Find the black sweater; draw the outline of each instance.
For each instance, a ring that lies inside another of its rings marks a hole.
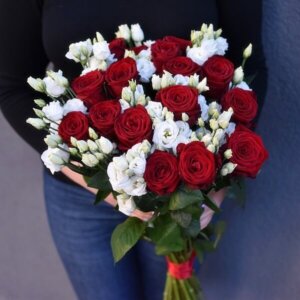
[[[203,22],[211,23],[223,29],[223,36],[229,40],[229,50],[228,57],[234,61],[236,66],[240,65],[243,48],[252,42],[254,46],[254,52],[246,68],[247,73],[259,72],[252,85],[258,94],[261,108],[265,96],[266,80],[266,72],[261,37],[262,0],[187,0],[183,1],[165,0],[114,0],[110,1],[88,0],[1,0],[0,5],[0,104],[2,112],[15,131],[37,151],[42,152],[46,147],[42,138],[44,133],[34,129],[24,121],[32,115],[33,99],[44,95],[36,95],[27,84],[26,80],[28,76],[43,77],[48,63],[52,62],[56,69],[61,69],[69,79],[79,75],[80,71],[80,66],[64,57],[70,43],[94,37],[96,31],[100,31],[108,41],[113,38],[118,25],[126,23],[131,24],[140,23],[145,33],[146,39],[156,39],[166,35],[174,35],[188,39],[191,29],[198,29]]]

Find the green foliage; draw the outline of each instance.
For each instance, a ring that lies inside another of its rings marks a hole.
[[[112,189],[107,173],[105,168],[102,168],[96,171],[93,175],[89,176],[85,176],[84,178],[88,186],[94,188],[105,191],[111,191]]]
[[[187,190],[179,189],[179,190],[173,193],[170,200],[169,207],[170,210],[177,210],[182,209],[192,204],[196,203],[201,204],[204,198],[203,193],[199,190]]]
[[[97,190],[99,191],[97,192],[95,200],[93,204],[96,205],[98,204],[106,198],[110,193],[110,191]]]
[[[124,222],[118,225],[115,229],[112,235],[111,240],[111,244],[114,260],[116,263],[135,245],[142,236],[145,230],[146,223],[137,218],[131,217]]]
[[[144,212],[154,211],[161,207],[166,203],[168,202],[169,198],[168,196],[160,196],[152,193],[148,193],[145,195],[141,196],[137,196],[133,197],[135,203],[139,210],[140,210]]]
[[[156,253],[159,255],[166,255],[172,252],[177,252],[183,250],[185,246],[185,240],[182,235],[180,227],[171,217],[170,215],[163,215],[158,217],[153,223],[153,228],[147,228],[147,235],[156,246]]]

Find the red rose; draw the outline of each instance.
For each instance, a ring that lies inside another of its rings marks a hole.
[[[198,90],[194,87],[178,85],[170,86],[160,90],[158,92],[155,99],[159,101],[172,112],[174,113],[175,120],[182,120],[182,113],[186,113],[189,117],[189,121],[188,121],[191,126],[194,125],[199,116],[200,112],[200,107],[198,103]]]
[[[239,124],[233,134],[229,137],[228,144],[228,148],[232,150],[232,156],[230,159],[231,162],[237,164],[237,166],[234,171],[234,174],[239,175],[251,177],[255,177],[258,173],[261,167],[264,162],[268,157],[268,153],[264,146],[261,138],[256,134],[244,126]]]
[[[115,100],[106,100],[108,101],[103,101],[96,104],[92,106],[89,112],[89,117],[94,128],[102,135],[108,138],[114,138],[115,134],[114,133],[114,123],[117,117],[120,115],[121,111],[121,106],[119,102]]]
[[[214,155],[208,150],[202,142],[194,141],[181,147],[179,157],[179,173],[183,180],[189,187],[197,189],[204,189],[208,188],[214,182],[216,175],[216,164]]]
[[[135,55],[138,55],[142,50],[146,50],[149,48],[145,45],[142,45],[134,47],[130,50],[134,51]]]
[[[147,183],[147,188],[151,191],[159,195],[169,194],[175,191],[179,183],[180,179],[178,171],[178,163],[177,158],[173,155],[167,152],[157,150],[147,159],[146,169],[144,175],[145,182]]]
[[[114,54],[116,59],[119,60],[123,58],[124,56],[125,51],[126,47],[126,43],[125,39],[121,38],[117,38],[113,40],[109,43],[109,48],[112,54]]]
[[[171,42],[175,42],[180,48],[183,54],[184,52],[185,54],[187,46],[192,46],[192,45],[191,41],[183,39],[173,36],[166,36],[162,39],[165,41]]]
[[[176,57],[167,61],[167,62],[163,64],[162,68],[167,71],[174,75],[180,74],[185,76],[189,76],[199,72],[200,70],[200,66],[193,62],[190,58],[182,56],[178,57]]]
[[[146,139],[150,140],[152,133],[152,123],[151,119],[146,110],[143,106],[137,105],[136,107],[132,107],[125,110],[117,119],[114,125],[115,132],[119,142],[118,146],[120,150],[124,151],[129,149],[134,145]]]
[[[86,106],[90,107],[92,105],[106,98],[103,89],[104,77],[103,73],[97,70],[88,73],[84,75],[78,77],[74,79],[71,85],[72,88],[79,99],[83,100]]]
[[[158,73],[162,73],[162,68],[163,64],[167,62],[168,60],[181,55],[181,51],[180,47],[177,43],[160,40],[157,40],[156,42],[151,45],[152,60],[156,68]]]
[[[136,79],[138,74],[135,60],[129,57],[120,60],[112,64],[111,64],[106,73],[106,81],[108,85],[109,90],[112,96],[112,97],[117,98],[121,96],[121,94],[123,87],[128,86],[128,81],[132,79]]]
[[[234,66],[232,62],[225,58],[221,56],[216,55],[208,59],[203,66],[202,70],[204,77],[208,77],[207,78],[208,85],[210,89],[206,94],[209,97],[215,99],[220,99],[228,89],[229,85],[233,78],[234,72]]]
[[[58,132],[60,136],[66,143],[70,144],[70,138],[73,137],[79,140],[83,140],[88,138],[88,130],[89,124],[87,116],[81,112],[70,112],[64,117],[59,125]]]
[[[223,97],[221,101],[222,108],[227,111],[231,106],[234,112],[233,115],[233,120],[243,123],[246,125],[250,123],[255,117],[258,109],[257,98],[254,92],[245,90],[238,88],[233,88],[226,93]]]

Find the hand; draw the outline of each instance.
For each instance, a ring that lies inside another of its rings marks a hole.
[[[200,219],[200,225],[201,229],[204,229],[210,222],[214,214],[214,211],[205,205],[204,206],[204,211],[201,216]],[[215,191],[211,191],[208,195],[217,206],[220,207],[221,203],[222,203],[224,198],[226,194],[226,189],[224,188],[216,192]]]

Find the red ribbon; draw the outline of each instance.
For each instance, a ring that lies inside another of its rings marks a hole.
[[[191,277],[193,273],[193,265],[195,257],[195,252],[193,252],[188,261],[181,263],[175,263],[171,261],[170,260],[167,256],[166,260],[167,258],[168,271],[171,276],[177,279],[186,279]]]

